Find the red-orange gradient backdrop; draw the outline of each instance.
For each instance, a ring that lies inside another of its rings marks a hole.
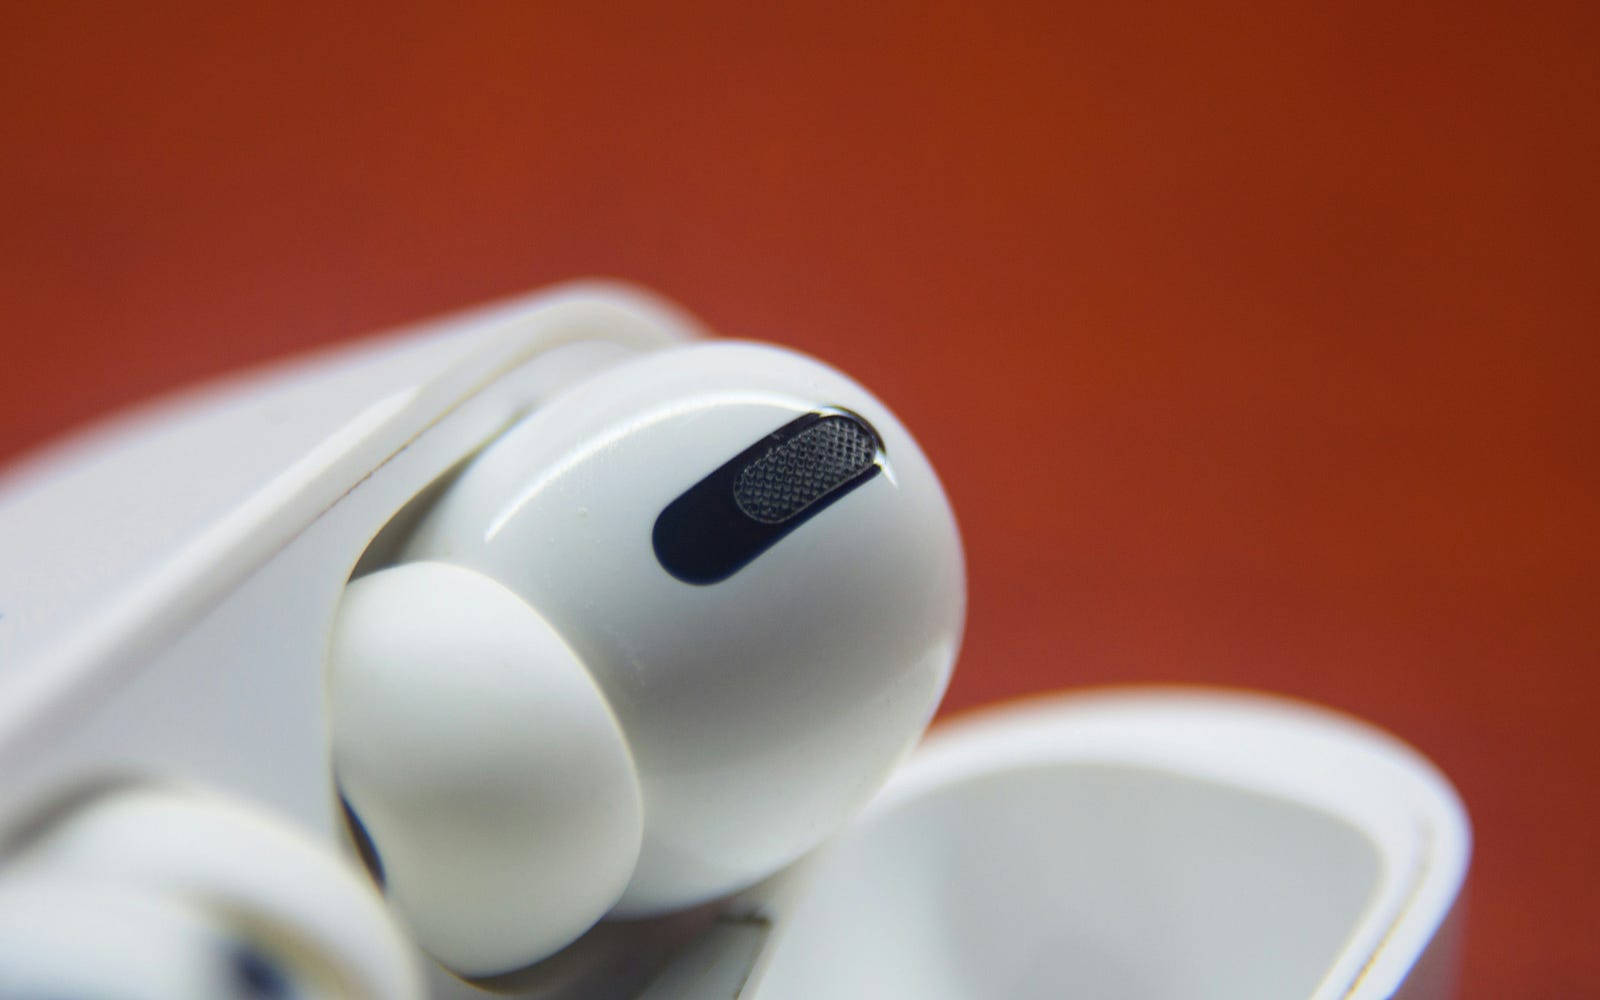
[[[1343,708],[1396,731],[1436,759],[1461,787],[1478,830],[1467,963],[1469,998],[1592,996],[1600,980],[1596,819],[1600,561],[1596,335],[1600,325],[1600,21],[1592,4],[1142,5],[470,5],[461,13],[401,4],[219,12],[209,5],[8,4],[0,22],[0,459],[98,414],[200,376],[575,275],[622,275],[677,298],[725,333],[788,342],[835,362],[875,387],[919,432],[952,491],[969,543],[972,618],[949,709],[1045,690],[1119,682],[1198,681],[1272,688]]]

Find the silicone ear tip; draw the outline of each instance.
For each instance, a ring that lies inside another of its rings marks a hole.
[[[633,759],[617,720],[583,664],[544,618],[507,588],[476,572],[440,563],[419,562],[390,568],[350,583],[336,619],[329,656],[328,689],[335,773],[342,793],[365,829],[384,871],[386,892],[411,926],[420,945],[457,973],[482,977],[521,968],[558,951],[598,921],[620,897],[635,869],[642,839],[642,804]]]

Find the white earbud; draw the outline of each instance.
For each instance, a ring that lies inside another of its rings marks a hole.
[[[24,843],[9,852],[0,876],[0,997],[104,997],[108,1000],[204,1000],[288,996],[334,1000],[399,1000],[421,996],[421,983],[411,949],[377,894],[357,870],[303,832],[244,803],[189,790],[130,785],[103,791],[57,809]]]
[[[215,921],[193,903],[119,885],[97,884],[78,879],[13,877],[0,882],[0,996],[9,998],[92,997],[101,1000],[244,1000],[252,995],[250,981],[283,982],[294,976],[281,961],[231,935],[220,933]]]
[[[741,889],[787,865],[839,828],[869,797],[924,729],[944,691],[961,635],[964,573],[955,522],[933,470],[901,423],[861,387],[819,363],[773,347],[720,343],[661,351],[600,374],[552,400],[481,453],[423,518],[394,566],[351,582],[331,642],[328,685],[336,778],[375,855],[388,893],[427,950],[460,974],[483,977],[527,966],[563,948],[604,916],[648,917],[701,903]]]

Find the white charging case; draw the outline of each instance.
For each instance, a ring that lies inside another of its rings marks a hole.
[[[1148,688],[1041,698],[938,724],[855,823],[798,865],[734,899],[676,922],[599,929],[534,990],[513,979],[492,985],[531,997],[629,995],[757,1000],[869,997],[1368,998],[1452,997],[1471,828],[1451,785],[1412,749],[1364,724],[1311,706],[1245,693]],[[0,495],[0,832],[29,823],[43,804],[110,778],[154,779],[223,788],[347,851],[347,838],[330,775],[321,668],[340,590],[360,560],[383,558],[385,525],[402,524],[415,499],[541,399],[622,358],[703,335],[674,307],[621,285],[585,284],[556,289],[212,385],[126,416],[7,471]],[[429,987],[436,998],[483,997],[483,991],[435,970]]]
[[[768,1000],[808,997],[1113,997],[1127,1000],[1452,997],[1459,896],[1470,850],[1466,817],[1446,779],[1410,748],[1362,723],[1313,706],[1266,696],[1206,689],[1132,688],[1030,699],[938,725],[857,822],[824,850],[749,895],[747,909],[735,908],[723,933],[759,942],[748,996]]]

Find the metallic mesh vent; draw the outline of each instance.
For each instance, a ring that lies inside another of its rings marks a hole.
[[[760,523],[781,524],[876,464],[877,440],[870,430],[849,415],[828,415],[802,432],[777,445],[739,472],[734,488],[734,501],[743,513]]]

